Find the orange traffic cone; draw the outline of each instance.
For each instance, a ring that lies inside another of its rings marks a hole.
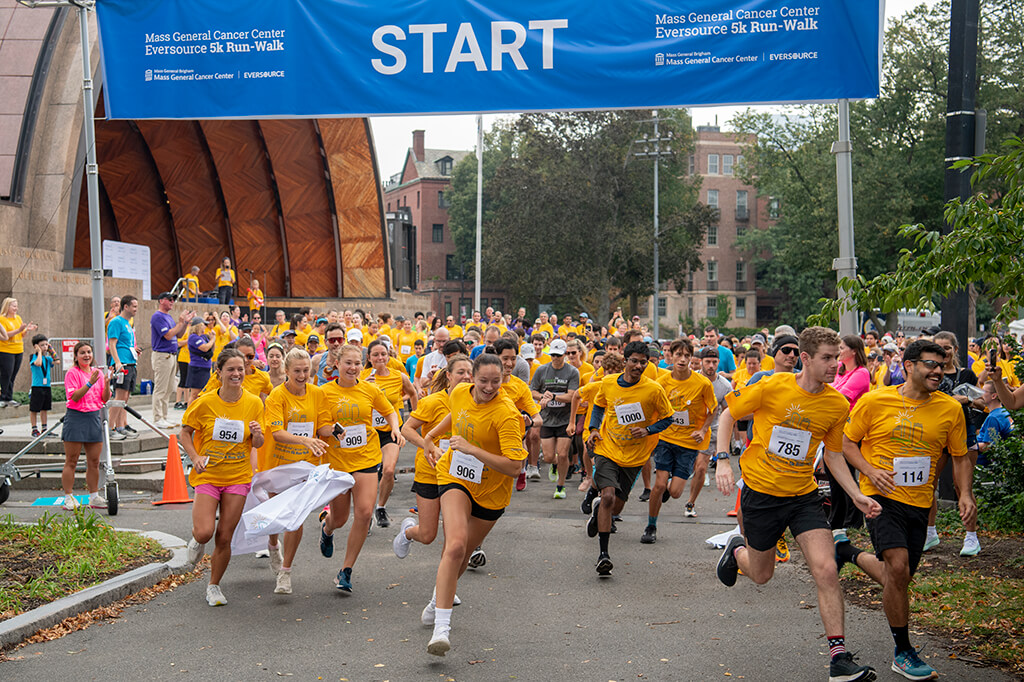
[[[727,517],[737,517],[740,507],[740,490],[737,490],[736,501],[735,505],[734,510],[727,512]]]
[[[170,435],[162,497],[159,501],[153,501],[152,505],[158,505],[172,503],[188,503],[193,501],[188,494],[188,490],[179,454],[176,435]]]

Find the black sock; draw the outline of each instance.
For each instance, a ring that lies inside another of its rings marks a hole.
[[[599,538],[600,552],[604,554],[608,554],[608,549],[610,534],[610,532],[599,532]]]
[[[560,492],[564,490],[564,485],[556,485],[556,489]]]
[[[899,627],[893,626],[889,626],[894,640],[897,653],[914,650],[909,641],[909,626],[903,626]]]
[[[836,545],[836,554],[843,560],[849,563],[856,565],[856,557],[864,551],[852,545],[852,543],[847,542]]]

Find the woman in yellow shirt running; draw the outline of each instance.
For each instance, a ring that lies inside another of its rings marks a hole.
[[[345,344],[339,353],[336,364],[337,379],[323,386],[325,411],[317,421],[324,424],[318,428],[317,435],[331,443],[322,458],[333,469],[351,474],[355,482],[352,488],[331,501],[328,511],[321,514],[320,550],[323,556],[330,558],[334,550],[333,531],[348,522],[350,507],[353,512],[353,523],[347,539],[344,563],[334,582],[338,590],[352,593],[352,569],[368,534],[377,490],[377,477],[382,458],[378,433],[373,426],[373,410],[380,413],[394,434],[399,448],[406,442],[399,432],[400,424],[393,406],[375,384],[359,379],[362,366],[362,348]]]
[[[417,404],[417,394],[407,375],[403,372],[392,369],[389,365],[389,354],[386,345],[377,339],[367,345],[367,361],[364,369],[360,375],[360,379],[376,384],[385,395],[395,410],[396,414],[400,413],[403,403],[403,399],[407,397],[413,410]],[[399,455],[399,448],[392,431],[381,414],[374,412],[374,427],[377,431],[382,451],[382,464],[378,484],[378,496],[373,518],[379,527],[386,528],[391,524],[386,509],[386,505],[394,486],[394,477]]]
[[[450,393],[450,415],[427,433],[424,439],[427,459],[436,466],[445,538],[445,543],[438,571],[434,597],[424,610],[421,621],[435,626],[427,652],[442,657],[450,648],[450,620],[458,579],[467,567],[472,551],[481,544],[510,501],[513,484],[527,455],[522,442],[522,423],[518,411],[502,391],[502,367],[500,359],[492,354],[480,354],[473,363],[473,384],[460,384]],[[450,430],[452,434],[448,450],[442,453],[437,444],[440,435]]]
[[[207,542],[215,539],[215,548],[212,555],[210,580],[206,594],[209,606],[219,606],[228,603],[218,585],[231,558],[231,540],[241,515],[245,499],[250,487],[255,463],[251,453],[265,442],[261,422],[263,418],[263,402],[241,387],[246,371],[242,353],[229,347],[220,354],[216,366],[222,384],[217,390],[203,394],[193,401],[184,415],[180,441],[192,463],[190,483],[195,489],[192,536],[188,544],[188,560],[195,565],[202,556]]]
[[[299,461],[306,461],[317,466],[327,448],[327,443],[316,437],[318,428],[325,425],[317,421],[325,414],[323,390],[309,382],[311,365],[309,355],[303,349],[295,348],[289,352],[284,361],[287,378],[285,383],[272,389],[266,401],[266,421],[269,438],[268,468]],[[301,526],[297,530],[284,533],[283,546],[283,558],[274,546],[270,554],[272,571],[276,574],[275,594],[291,594],[291,567],[304,531]]]
[[[450,415],[450,393],[458,385],[472,380],[472,362],[467,355],[459,354],[449,359],[446,368],[437,372],[431,388],[431,393],[419,401],[402,428],[402,433],[406,440],[417,446],[414,480],[412,491],[416,494],[418,522],[412,517],[404,519],[393,543],[393,548],[398,558],[405,558],[413,540],[428,546],[436,538],[440,513],[440,505],[436,471],[424,454],[424,441],[421,434],[428,433]],[[447,451],[451,435],[450,430],[439,434],[439,449]]]

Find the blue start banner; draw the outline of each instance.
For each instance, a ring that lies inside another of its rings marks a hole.
[[[867,98],[878,96],[884,0],[545,0],[539,3],[516,0],[101,0],[97,1],[107,116],[124,119],[266,118],[673,107],[689,105],[801,102]]]

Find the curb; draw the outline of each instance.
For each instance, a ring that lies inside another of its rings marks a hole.
[[[186,541],[175,536],[156,531],[143,532],[133,529],[118,528],[119,531],[134,532],[157,541],[173,554],[167,562],[145,565],[109,579],[101,583],[32,610],[0,623],[0,648],[5,648],[19,643],[39,630],[52,626],[71,616],[107,605],[154,584],[172,575],[183,573],[191,568],[187,561]]]

